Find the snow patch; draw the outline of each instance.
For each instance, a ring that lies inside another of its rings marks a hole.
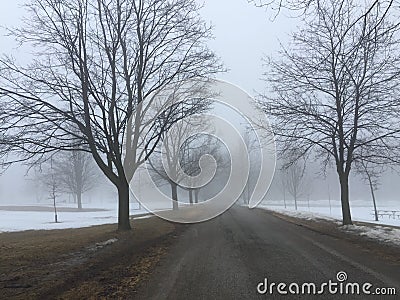
[[[342,218],[342,212],[340,202],[331,200],[332,204],[330,207],[327,200],[314,200],[310,201],[310,206],[305,203],[300,203],[297,210],[294,209],[294,205],[287,205],[287,208],[284,208],[283,201],[277,201],[268,200],[259,206],[261,208],[265,208],[279,212],[285,212],[285,214],[290,213],[307,215],[308,213],[311,219],[315,216],[321,219],[333,219],[341,222]],[[378,225],[387,225],[400,227],[400,218],[395,218],[387,216],[383,216],[377,221],[374,220],[373,206],[364,201],[352,201],[351,206],[352,220],[371,223]],[[388,201],[380,204],[378,207],[379,210],[396,211],[400,210],[398,202]]]
[[[282,209],[271,208],[267,206],[260,206],[260,208],[271,210],[278,213],[292,217],[297,218],[308,220],[315,220],[317,219],[330,221],[335,223],[340,224],[340,221],[336,218],[327,216],[323,214],[301,211],[297,211]]]
[[[333,222],[339,225],[339,229],[345,232],[356,235],[363,236],[381,242],[393,244],[400,247],[400,228],[371,224],[370,226],[358,225],[348,225],[342,226],[341,217],[327,216],[321,213],[309,212],[292,210],[284,209],[262,205],[260,208],[269,210],[288,216],[301,219],[312,221],[324,220]]]
[[[400,246],[400,229],[396,228],[387,227],[381,226],[371,226],[349,225],[339,227],[344,231],[349,233],[367,237],[367,238],[380,241],[386,243],[391,243]]]
[[[97,225],[110,224],[114,224],[118,223],[118,208],[116,203],[110,203],[96,204],[86,204],[84,208],[102,209],[98,211],[82,212],[59,211],[57,212],[59,224],[54,222],[54,211],[41,210],[37,209],[33,211],[20,211],[0,210],[0,232],[11,232],[29,230],[48,230],[74,228],[89,227]],[[142,215],[149,212],[144,209],[138,209],[135,207],[130,208],[130,215]],[[59,207],[73,207],[66,205],[59,205]],[[45,204],[39,205],[35,206],[47,207]],[[34,204],[26,204],[30,206]]]
[[[146,215],[144,216],[136,217],[132,218],[135,220],[144,219],[150,218],[155,216],[153,215]]]
[[[114,243],[118,241],[118,239],[114,238],[112,239],[110,239],[106,241],[97,243],[93,246],[89,247],[89,250],[93,251],[101,249]]]

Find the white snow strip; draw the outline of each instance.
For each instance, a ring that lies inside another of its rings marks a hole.
[[[144,216],[136,217],[132,218],[135,220],[144,219],[150,218],[155,216],[153,215],[146,215]]]
[[[88,227],[106,224],[114,224],[118,223],[118,209],[117,204],[113,203],[93,204],[85,204],[83,208],[91,208],[106,209],[101,211],[87,212],[58,212],[57,215],[59,224],[54,222],[55,219],[53,211],[14,211],[0,210],[0,232],[10,232],[30,230],[45,230],[62,229]],[[138,209],[133,204],[129,215],[142,215],[149,212],[144,209]],[[42,204],[43,207],[49,207],[45,204]],[[62,207],[68,207],[66,204]],[[25,204],[29,206],[33,204]]]
[[[268,209],[288,214],[298,214],[298,216],[309,216],[311,219],[316,217],[321,219],[336,220],[341,221],[342,217],[341,205],[336,201],[332,201],[332,206],[328,207],[327,200],[313,200],[309,208],[304,202],[300,204],[297,211],[294,208],[292,204],[285,209],[282,203],[278,201],[267,201],[258,207]],[[352,201],[351,208],[352,218],[354,221],[358,221],[377,224],[378,225],[387,225],[400,227],[400,218],[395,218],[388,216],[380,217],[379,221],[375,221],[374,218],[373,207],[365,202]],[[396,211],[400,211],[400,207],[399,203],[389,202],[385,205],[382,204],[378,206],[378,210]]]
[[[260,206],[260,208],[271,210],[285,215],[297,218],[308,220],[312,220],[321,219],[334,222],[336,223],[340,223],[340,221],[336,218],[327,216],[323,214],[319,213],[315,213],[303,211],[290,210],[273,208],[266,206]]]
[[[394,244],[400,247],[400,228],[384,226],[381,222],[382,225],[371,224],[371,226],[350,225],[344,226],[340,226],[339,228],[344,231],[348,233],[367,237],[367,238],[379,241],[381,242]],[[302,211],[290,210],[263,205],[259,207],[263,209],[267,209],[285,215],[296,218],[307,220],[312,220],[317,221],[320,219],[329,221],[334,222],[339,225],[341,224],[341,217],[328,216],[322,213]],[[355,218],[354,220],[371,222],[371,220],[366,220],[363,218]]]

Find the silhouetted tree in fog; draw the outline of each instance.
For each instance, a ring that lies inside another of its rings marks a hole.
[[[29,13],[22,28],[11,32],[19,42],[35,45],[35,60],[27,66],[22,66],[10,59],[0,59],[0,93],[7,104],[8,125],[5,129],[13,147],[26,159],[37,159],[42,155],[62,150],[77,150],[81,144],[88,145],[87,149],[100,169],[117,189],[119,202],[118,223],[119,230],[131,229],[129,218],[129,183],[139,166],[146,161],[159,141],[163,131],[180,118],[181,113],[174,110],[173,98],[164,97],[162,91],[170,86],[176,86],[193,79],[203,78],[222,69],[214,56],[205,43],[211,36],[210,30],[201,19],[198,12],[199,6],[192,0],[78,0],[74,1],[58,0],[32,0],[26,7]],[[70,144],[71,137],[79,142]],[[190,105],[179,109],[191,110]],[[78,127],[78,133],[69,129]]]
[[[82,209],[82,194],[89,191],[94,188],[101,174],[99,174],[97,166],[94,164],[92,156],[86,152],[74,150],[75,151],[61,152],[53,156],[53,167],[55,170],[58,177],[57,179],[61,190],[65,192],[73,194],[75,200],[79,209]]]
[[[302,29],[292,35],[292,42],[289,49],[283,49],[279,60],[268,60],[269,71],[266,75],[266,80],[271,89],[259,102],[261,108],[273,117],[272,122],[278,145],[281,154],[295,161],[311,153],[325,165],[331,162],[335,165],[340,184],[343,224],[352,224],[349,200],[349,177],[355,161],[364,153],[369,153],[364,159],[372,163],[394,163],[398,161],[400,145],[400,101],[398,100],[400,83],[399,26],[395,9],[391,1],[358,2],[358,1],[321,0],[312,2],[303,17],[304,25]]]
[[[286,189],[293,198],[296,211],[298,208],[298,201],[300,197],[306,195],[307,193],[304,179],[305,173],[305,163],[297,161],[288,166],[284,169],[283,174],[284,178],[283,180],[285,184]]]
[[[171,188],[171,196],[174,211],[178,209],[178,187],[183,179],[190,175],[180,159],[183,151],[187,155],[192,155],[191,151],[195,149],[188,149],[189,145],[197,139],[197,135],[191,135],[192,132],[205,127],[198,116],[193,116],[189,115],[182,116],[180,121],[176,123],[170,128],[162,133],[160,140],[162,142],[156,150],[153,156],[149,158],[148,162],[153,172],[153,177],[159,185],[163,184],[163,181],[168,183]],[[210,109],[211,102],[208,98],[209,93],[204,85],[200,85],[197,90],[190,90],[182,95],[177,93],[174,97],[183,97],[181,104],[190,102],[190,106],[194,108],[192,112],[201,113]],[[185,114],[189,111],[186,110],[181,112]],[[165,158],[164,163],[162,158]]]

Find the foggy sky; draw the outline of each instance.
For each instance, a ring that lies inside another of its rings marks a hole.
[[[206,21],[214,26],[214,40],[210,42],[210,48],[215,51],[229,71],[217,77],[239,86],[251,95],[255,95],[265,89],[264,83],[260,80],[263,72],[262,57],[266,55],[273,55],[279,48],[279,40],[283,43],[287,42],[289,33],[298,24],[298,20],[287,16],[287,12],[283,11],[272,21],[274,14],[253,6],[245,0],[209,0],[203,1],[199,0],[199,3],[205,3],[201,13]],[[9,199],[32,197],[31,189],[32,183],[24,179],[25,170],[20,167],[12,167],[7,173],[0,178],[0,202]],[[21,5],[26,1],[22,0],[3,0],[1,4],[0,17],[0,26],[5,27],[20,26],[24,11]],[[26,49],[17,49],[11,38],[4,36],[5,30],[0,27],[0,53],[12,54],[18,58],[26,58]],[[389,174],[383,180],[383,184],[378,196],[385,197],[386,193],[393,199],[398,193],[394,186],[398,186],[399,178],[396,174]],[[358,183],[351,186],[352,193],[360,194],[368,200],[368,186]],[[321,190],[318,194],[322,195],[325,190],[317,180],[318,175],[312,175],[317,190]],[[332,190],[337,184],[335,174],[328,176],[332,183]],[[276,188],[272,190],[272,195],[280,195]],[[312,170],[318,169],[316,164]]]

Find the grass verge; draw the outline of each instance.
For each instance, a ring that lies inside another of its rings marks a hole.
[[[136,289],[157,264],[160,259],[165,253],[175,236],[184,226],[167,222],[155,217],[145,219],[135,220],[132,223],[133,230],[126,232],[116,232],[116,225],[103,225],[77,229],[28,231],[0,234],[0,293],[4,299],[132,299]]]

